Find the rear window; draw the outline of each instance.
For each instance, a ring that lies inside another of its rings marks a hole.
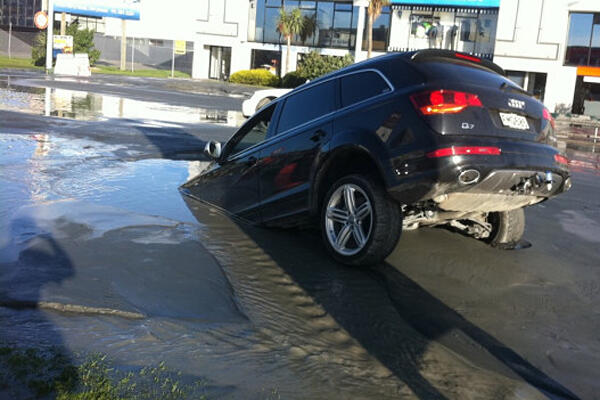
[[[341,78],[341,98],[342,108],[376,96],[386,92],[390,91],[390,87],[378,73],[371,71],[366,71],[364,72],[354,73]]]
[[[475,65],[461,63],[457,63],[426,61],[428,62],[420,62],[416,64],[420,71],[425,74],[427,80],[437,80],[452,81],[496,87],[500,87],[504,82],[511,86],[515,86],[512,82],[503,76],[494,72]]]
[[[291,95],[285,102],[281,114],[279,121],[278,132],[283,132],[290,129],[317,118],[335,110],[336,97],[335,80],[330,80],[314,87],[303,90],[296,94]]]

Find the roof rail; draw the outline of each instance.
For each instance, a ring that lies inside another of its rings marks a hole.
[[[486,68],[501,75],[506,76],[505,71],[498,65],[488,60],[465,53],[450,50],[434,49],[426,49],[420,50],[411,53],[410,59],[418,62],[436,59],[449,59],[458,61],[467,62]]]

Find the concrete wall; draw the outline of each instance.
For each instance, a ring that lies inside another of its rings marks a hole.
[[[210,46],[232,47],[230,73],[243,69],[248,69],[250,65],[251,50],[247,42],[248,36],[249,14],[254,5],[253,1],[219,0],[204,0],[200,9],[199,17],[196,22],[194,43],[195,53],[193,77],[205,79],[209,77],[210,55]]]
[[[12,30],[11,51],[12,56],[24,58],[31,57],[31,48],[37,34],[37,32],[21,32]],[[0,54],[4,55],[8,55],[8,30],[0,29]]]

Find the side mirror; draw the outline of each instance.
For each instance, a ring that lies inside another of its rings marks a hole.
[[[214,160],[218,160],[221,155],[221,143],[217,141],[212,140],[208,142],[207,142],[204,149],[204,153],[210,158]]]

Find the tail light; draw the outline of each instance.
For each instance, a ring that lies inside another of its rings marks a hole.
[[[555,128],[555,121],[551,114],[547,108],[544,108],[543,111],[543,119],[548,120],[551,125],[554,130]]]
[[[459,113],[468,107],[484,107],[477,95],[453,90],[436,90],[434,91],[428,91],[411,95],[410,98],[415,107],[424,115],[449,114]]]
[[[481,59],[477,57],[476,57],[461,53],[455,53],[455,57],[478,63],[481,63]]]
[[[458,155],[501,155],[501,149],[497,147],[479,146],[454,146],[452,147],[438,149],[432,152],[426,154],[426,157],[431,158],[438,158],[451,156]]]
[[[568,165],[568,160],[565,156],[561,156],[563,155],[556,153],[554,156],[555,161],[560,164]]]

